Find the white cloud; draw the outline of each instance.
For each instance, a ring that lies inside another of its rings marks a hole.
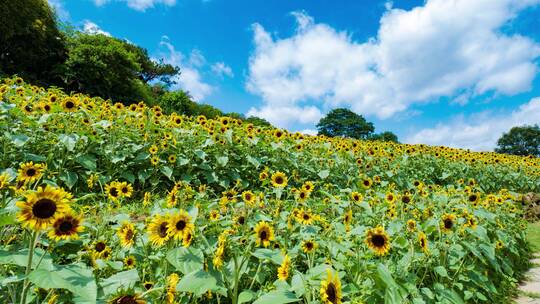
[[[217,63],[213,64],[211,68],[213,73],[221,77],[226,76],[230,77],[234,77],[234,75],[231,68],[223,62],[215,62]]]
[[[176,4],[176,0],[115,0],[118,1],[123,1],[127,3],[128,7],[140,11],[144,11],[149,8],[153,8],[154,6],[158,4],[162,4],[168,6],[173,6]],[[94,0],[95,5],[97,6],[101,6],[113,0]]]
[[[310,124],[319,120],[322,116],[321,110],[314,106],[285,106],[287,105],[274,106],[266,105],[259,109],[251,108],[248,112],[246,116],[254,116],[261,117],[266,119],[275,125],[281,127],[290,127],[290,122],[295,121],[304,124]]]
[[[168,37],[163,36],[160,45],[167,51],[162,51],[159,55],[163,58],[164,62],[181,67],[181,73],[179,76],[175,76],[173,80],[177,82],[175,89],[179,88],[189,92],[192,97],[197,101],[201,101],[213,92],[215,88],[203,81],[201,74],[199,70],[207,61],[199,50],[193,50],[188,58],[179,51],[177,51],[173,45],[169,42]]]
[[[103,30],[95,23],[89,20],[85,20],[83,26],[83,30],[85,33],[92,34],[102,34],[107,36],[111,36],[111,34],[110,33]]]
[[[299,131],[300,133],[308,135],[317,135],[318,133],[318,131],[314,129],[306,129]]]
[[[409,143],[423,143],[431,145],[441,145],[462,148],[468,148],[477,151],[488,151],[493,150],[499,137],[511,128],[515,126],[536,124],[540,122],[540,97],[535,97],[511,113],[495,114],[488,112],[483,112],[465,116],[461,115],[449,123],[445,124],[438,124],[437,127],[424,129],[409,137],[405,141]]]
[[[70,19],[70,15],[68,11],[65,8],[62,0],[48,0],[49,5],[54,9],[54,11],[60,20],[68,20]]]
[[[246,87],[249,91],[262,97],[265,103],[260,110],[252,109],[273,123],[280,125],[274,117],[284,124],[296,123],[302,115],[296,116],[286,115],[290,120],[284,120],[278,112],[297,107],[301,103],[317,100],[309,109],[315,106],[326,108],[348,105],[353,111],[366,115],[375,115],[383,119],[409,108],[412,104],[433,101],[441,97],[456,97],[454,102],[463,103],[464,99],[458,96],[474,96],[493,93],[510,95],[529,90],[537,69],[534,60],[540,56],[540,45],[527,37],[505,34],[499,30],[514,18],[518,12],[528,6],[538,4],[540,0],[526,0],[522,1],[504,0],[495,1],[489,0],[429,0],[424,5],[408,11],[393,8],[388,4],[386,13],[382,16],[377,36],[364,43],[353,41],[349,33],[338,31],[326,24],[315,23],[314,19],[302,12],[293,13],[297,21],[296,32],[289,38],[275,38],[259,24],[253,24],[255,50],[249,60],[249,71]]]

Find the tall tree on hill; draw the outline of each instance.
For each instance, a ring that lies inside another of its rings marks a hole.
[[[531,155],[533,156],[540,157],[540,128],[537,124],[533,126],[520,126],[511,128],[509,132],[502,135],[497,142],[498,147],[494,150],[499,153],[511,154],[525,156]]]
[[[375,131],[373,123],[369,122],[363,117],[345,108],[337,108],[329,112],[326,116],[321,119],[317,125],[319,135],[332,136],[330,137],[339,136],[360,139],[366,139]]]
[[[60,76],[63,63],[66,57],[66,48],[63,33],[59,31],[54,14],[46,0],[6,0],[0,2],[0,74],[12,75],[17,74],[30,82],[41,85],[62,85]]]

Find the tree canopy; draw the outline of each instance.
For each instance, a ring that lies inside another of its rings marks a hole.
[[[497,142],[498,147],[494,150],[499,153],[511,154],[525,156],[531,155],[533,156],[540,157],[540,128],[537,124],[533,126],[519,126],[511,128],[509,132],[502,135]]]
[[[8,75],[17,74],[29,81],[41,85],[62,85],[60,76],[67,52],[64,35],[58,28],[54,14],[46,0],[17,0],[15,1],[0,1],[0,75],[4,74]]]
[[[337,136],[354,138],[359,139],[367,139],[375,130],[373,123],[369,122],[363,117],[345,108],[338,108],[332,110],[317,123],[318,134],[332,137]]]
[[[389,131],[386,131],[381,133],[375,134],[373,134],[369,139],[371,140],[386,141],[399,143],[398,138],[394,133]]]

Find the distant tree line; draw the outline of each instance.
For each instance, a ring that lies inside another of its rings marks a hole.
[[[372,122],[368,122],[362,115],[359,115],[348,109],[344,108],[338,108],[330,111],[325,117],[321,118],[318,124],[317,123],[318,134],[333,137],[338,136],[358,139],[371,140],[398,142],[398,138],[394,133],[387,131],[381,133],[375,134],[375,128]]]
[[[253,117],[246,118],[239,113],[224,113],[211,105],[196,103],[188,93],[181,90],[171,91],[177,77],[181,72],[179,67],[151,59],[147,50],[130,42],[101,34],[77,31],[67,25],[59,25],[56,16],[46,0],[0,1],[0,76],[19,75],[29,82],[41,86],[57,86],[68,92],[80,92],[128,104],[143,101],[150,105],[160,105],[167,111],[191,116],[196,115],[204,115],[211,118],[225,115],[243,119],[258,125],[270,125],[266,120]]]

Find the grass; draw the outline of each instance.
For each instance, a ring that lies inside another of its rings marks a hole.
[[[533,251],[534,252],[540,252],[540,222],[536,222],[534,223],[530,223],[527,228],[527,238],[530,244]]]

